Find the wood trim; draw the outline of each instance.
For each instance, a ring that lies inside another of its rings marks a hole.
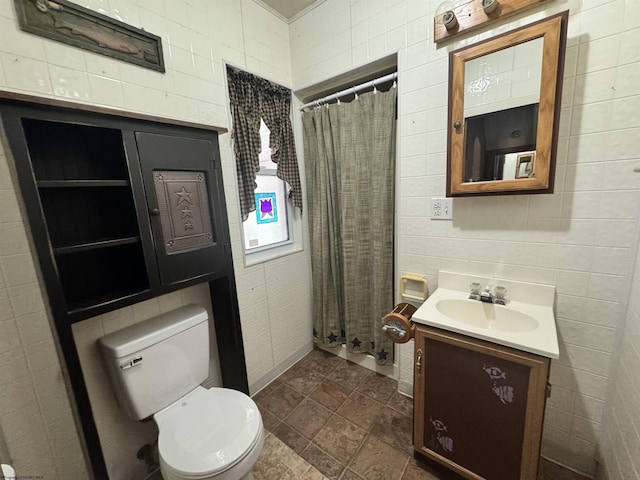
[[[21,94],[4,90],[0,90],[0,101],[19,102],[27,103],[35,105],[69,109],[75,111],[82,111],[117,117],[119,119],[124,118],[185,127],[217,132],[221,134],[229,132],[227,128],[168,118],[139,113],[80,103],[72,102],[45,97]]]
[[[416,325],[415,339],[414,366],[418,349],[426,350],[426,339],[445,343],[505,360],[529,367],[530,371],[527,398],[520,476],[520,480],[535,480],[537,473],[546,399],[546,389],[550,366],[550,359],[545,357],[529,353],[451,332],[422,325]],[[420,456],[436,462],[466,478],[473,480],[485,480],[480,476],[423,445],[425,417],[424,412],[424,377],[414,368],[414,451]],[[423,369],[429,366],[423,365]]]
[[[499,0],[499,3],[495,11],[489,14],[485,13],[482,7],[482,0],[473,0],[453,9],[459,25],[451,30],[447,30],[438,17],[434,17],[434,43],[442,42],[458,36],[459,34],[477,29],[487,23],[506,18],[536,6],[547,2],[549,0]]]
[[[249,395],[249,388],[244,347],[235,280],[232,261],[228,259],[228,275],[209,282],[209,286],[214,319],[213,323],[215,328],[223,387],[237,390]]]
[[[553,193],[560,108],[568,11],[450,53],[450,71],[448,140],[449,144],[447,160],[448,166],[447,196],[463,196],[474,194]],[[465,182],[463,177],[465,140],[464,99],[464,82],[465,62],[532,40],[537,38],[544,38],[543,48],[542,71],[536,143],[536,176],[532,178],[509,180],[470,182]],[[458,121],[461,125],[456,128]]]

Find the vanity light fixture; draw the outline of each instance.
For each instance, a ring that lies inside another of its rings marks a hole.
[[[491,23],[503,19],[552,0],[438,0],[439,4],[434,14],[434,34],[433,39],[434,43],[445,41],[469,31],[476,29],[487,23]],[[35,1],[33,0],[20,0],[24,1]]]
[[[499,4],[498,0],[482,0],[482,7],[485,13],[488,14],[494,12],[497,8]]]
[[[451,30],[457,26],[458,22],[456,17],[453,11],[449,10],[444,13],[442,18],[443,22],[444,25],[447,30]]]
[[[458,26],[458,21],[454,12],[455,4],[451,1],[444,1],[437,7],[436,12],[436,22],[440,23],[445,27],[447,31],[454,29]]]

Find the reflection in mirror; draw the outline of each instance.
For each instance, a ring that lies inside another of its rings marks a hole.
[[[515,176],[515,170],[502,168],[507,155],[535,151],[536,143],[538,116],[538,103],[476,116],[465,119],[466,136],[465,141],[465,168],[464,179],[468,182],[503,180],[518,178],[524,178]]]
[[[450,53],[448,174],[447,195],[522,193],[552,193],[553,188],[564,58],[568,11]]]
[[[535,151],[529,151],[531,152],[526,152],[515,154],[516,156],[515,178],[532,178],[534,175],[534,167]]]
[[[465,118],[509,109],[529,104],[538,104],[540,99],[540,87],[542,68],[543,38],[538,38],[464,62],[464,114]]]
[[[504,163],[513,158],[512,154],[535,150],[536,140],[542,66],[543,38],[538,38],[489,54],[465,62],[464,112],[465,126],[465,147],[464,180],[468,182],[501,180],[532,177],[516,175],[515,162],[512,168]]]

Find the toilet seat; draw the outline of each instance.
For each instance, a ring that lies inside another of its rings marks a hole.
[[[199,387],[153,416],[159,428],[158,449],[162,464],[178,477],[188,479],[206,478],[220,474],[234,466],[250,453],[257,443],[263,439],[263,429],[261,417],[256,405],[247,395],[234,390],[219,388],[206,389]]]

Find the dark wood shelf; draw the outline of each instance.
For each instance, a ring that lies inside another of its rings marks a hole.
[[[89,242],[61,247],[57,247],[53,249],[54,255],[63,255],[92,250],[96,249],[112,247],[130,244],[140,242],[140,236],[131,236],[131,237],[112,239],[100,240],[92,242]]]
[[[128,180],[90,180],[85,179],[81,180],[43,180],[37,181],[37,188],[66,188],[89,187],[128,187],[130,184]]]
[[[139,296],[141,293],[148,292],[150,288],[132,289],[110,291],[109,294],[88,298],[81,301],[71,302],[68,304],[69,314],[72,315],[80,313],[84,311],[94,309],[103,305],[112,303],[118,301],[122,301],[128,298]]]

